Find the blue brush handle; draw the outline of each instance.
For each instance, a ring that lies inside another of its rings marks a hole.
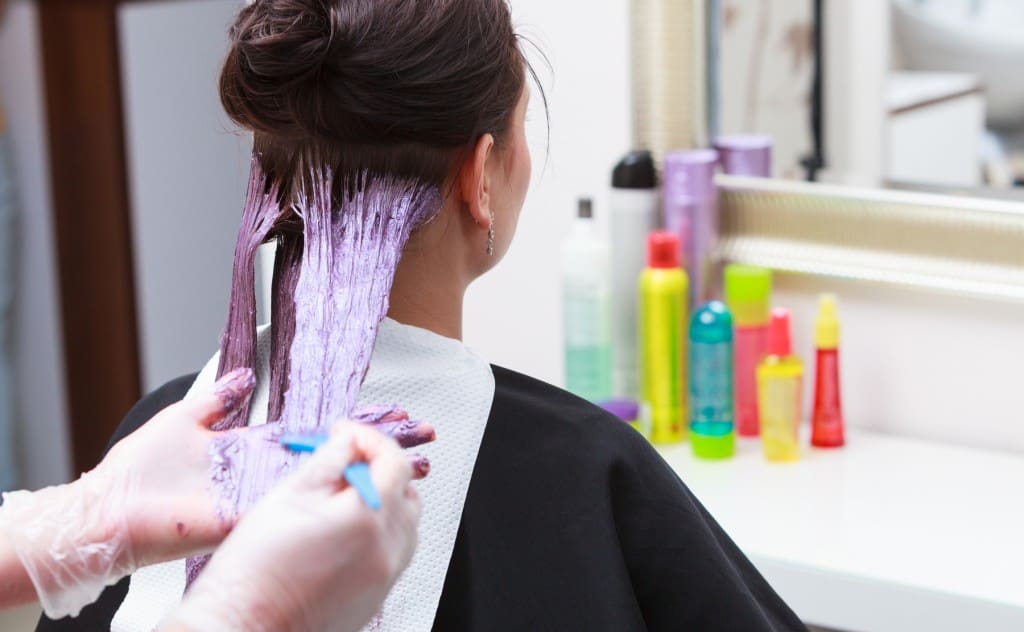
[[[373,510],[378,510],[381,505],[381,499],[373,483],[368,463],[358,462],[352,464],[345,469],[344,474],[345,479],[357,492],[367,506]],[[312,453],[329,439],[329,435],[321,434],[298,435],[290,434],[281,436],[279,442],[288,450],[299,453]]]
[[[306,435],[292,434],[285,434],[278,440],[284,447],[293,452],[304,453],[311,453],[329,440],[329,436],[325,434],[310,434]]]

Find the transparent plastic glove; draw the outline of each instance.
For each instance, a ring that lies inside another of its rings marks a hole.
[[[246,515],[190,589],[183,603],[164,625],[163,630],[224,631],[228,630],[357,631],[370,620],[413,555],[421,504],[410,482],[413,470],[395,442],[364,424],[340,423],[330,440],[264,497]],[[343,470],[354,461],[368,462],[383,505],[373,512],[343,479]]]
[[[232,372],[218,382],[214,392],[172,405],[114,446],[98,466],[73,483],[32,492],[23,491],[5,494],[0,516],[0,526],[24,566],[46,614],[52,618],[77,615],[84,606],[94,602],[102,590],[142,566],[212,550],[234,526],[216,515],[214,498],[209,488],[210,462],[207,448],[216,434],[208,428],[249,396],[255,383],[251,369]]]
[[[213,444],[211,452],[215,465],[213,479],[219,500],[217,510],[222,515],[241,515],[254,505],[281,479],[294,469],[298,457],[282,450],[279,444],[280,438],[287,433],[287,427],[279,421],[249,430],[245,435],[229,434],[221,437]],[[351,421],[372,428],[393,439],[403,448],[411,448],[434,441],[437,435],[431,423],[411,419],[407,412],[395,405],[375,405],[356,409],[351,416]],[[191,586],[208,563],[208,556],[194,556],[186,561],[186,585]],[[422,479],[429,473],[430,462],[420,454],[408,454],[407,458],[412,468],[414,478]]]

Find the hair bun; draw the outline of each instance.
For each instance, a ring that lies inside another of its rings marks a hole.
[[[265,170],[287,180],[306,157],[330,164],[338,171],[351,172],[372,168],[387,173],[417,174],[437,183],[443,180],[465,149],[486,133],[503,143],[514,122],[514,114],[523,94],[527,64],[513,27],[507,0],[258,0],[241,11],[231,31],[232,44],[221,78],[221,98],[228,113],[237,124],[256,132],[256,147]]]
[[[319,111],[310,110],[307,104],[323,100],[309,98],[324,89],[325,71],[334,57],[332,48],[340,40],[333,7],[335,0],[256,0],[242,10],[230,31],[231,48],[222,72],[220,90],[223,104],[230,117],[238,124],[254,131],[271,132],[277,135],[299,135],[320,131],[323,121]]]

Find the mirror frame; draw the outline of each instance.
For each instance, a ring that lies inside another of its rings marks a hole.
[[[871,189],[771,179],[719,176],[720,198],[720,240],[717,254],[720,261],[746,263],[783,271],[885,283],[978,297],[1024,301],[1024,203],[881,189]]]

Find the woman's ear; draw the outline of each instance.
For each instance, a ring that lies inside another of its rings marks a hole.
[[[466,162],[462,166],[459,176],[459,187],[462,198],[474,220],[477,224],[485,228],[490,227],[492,217],[491,198],[491,184],[487,166],[487,161],[493,158],[494,139],[491,134],[484,134],[479,138]]]

